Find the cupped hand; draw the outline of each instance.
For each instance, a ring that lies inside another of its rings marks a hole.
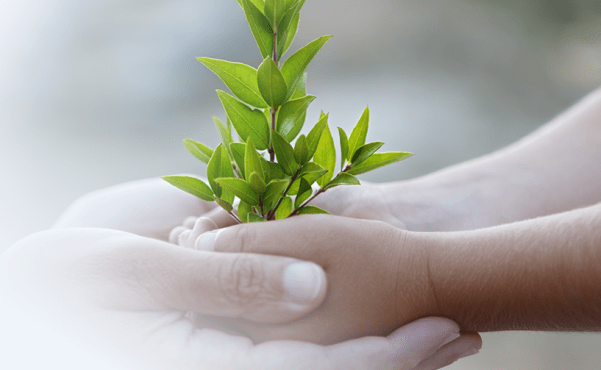
[[[247,224],[209,231],[216,227],[210,220],[201,218],[195,223],[194,228],[178,234],[177,229],[171,234],[171,240],[183,246],[200,250],[234,253],[261,254],[291,257],[314,262],[325,269],[329,285],[327,297],[322,305],[310,315],[290,323],[266,327],[246,322],[239,322],[241,330],[259,341],[288,338],[324,343],[331,343],[367,335],[387,335],[398,327],[420,317],[441,315],[429,279],[427,249],[422,245],[408,241],[409,233],[382,222],[352,219],[325,215],[305,215],[278,221]]]
[[[215,203],[202,200],[178,189],[159,178],[151,178],[116,185],[89,193],[76,200],[59,218],[54,224],[54,228],[75,227],[89,227],[119,230],[166,241],[170,232],[173,228],[182,224],[185,218],[191,215],[198,215],[205,214],[215,209]],[[218,212],[214,217],[218,222],[225,217],[229,219],[229,215]]]
[[[468,352],[478,338],[459,338],[458,327],[450,320],[435,318],[419,320],[396,331],[385,338],[367,337],[329,346],[293,341],[272,341],[256,345],[249,339],[235,334],[235,328],[230,328],[229,334],[206,327],[199,327],[185,315],[188,310],[210,314],[256,319],[260,312],[277,321],[294,319],[302,303],[309,309],[306,301],[301,303],[286,294],[292,285],[284,283],[285,269],[300,261],[284,257],[229,253],[212,253],[175,247],[160,241],[118,231],[99,229],[55,229],[30,236],[18,242],[0,257],[0,295],[4,298],[0,313],[1,342],[3,354],[0,359],[0,368],[13,369],[164,369],[168,368],[187,369],[269,370],[284,369],[435,369],[447,365]],[[319,297],[311,304],[319,305]]]

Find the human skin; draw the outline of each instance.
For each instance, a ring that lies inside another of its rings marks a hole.
[[[414,318],[413,306],[405,302],[406,296],[417,289],[420,293],[415,296],[425,315],[440,315],[458,320],[464,330],[599,330],[592,314],[599,305],[598,272],[600,250],[598,228],[601,174],[601,122],[601,91],[595,91],[549,124],[513,145],[492,154],[410,181],[354,187],[340,187],[327,192],[316,199],[315,204],[340,216],[378,220],[412,232],[383,231],[391,238],[381,241],[381,233],[369,233],[382,227],[356,225],[349,230],[324,218],[299,218],[295,221],[277,222],[272,226],[258,225],[237,226],[231,230],[254,229],[250,231],[223,231],[218,238],[227,238],[223,245],[217,244],[216,250],[235,251],[235,234],[243,235],[237,245],[246,252],[294,256],[321,264],[331,278],[333,269],[339,275],[361,272],[360,276],[388,282],[388,295],[397,294],[402,301],[382,310],[380,300],[372,299],[373,311],[377,316],[384,310],[383,321],[372,323],[372,331],[402,323],[405,314]],[[367,254],[384,253],[378,267],[362,266],[338,255],[353,253],[361,260],[370,261],[377,258]],[[407,273],[406,267],[415,269],[417,280],[403,283],[392,278],[400,272]],[[387,297],[386,291],[355,290],[356,295]],[[432,308],[426,298],[432,294],[439,308]],[[397,261],[399,268],[391,270],[388,261]],[[406,266],[404,259],[394,253],[400,253],[413,262]],[[330,313],[322,312],[324,321],[337,310],[333,308]],[[202,247],[199,242],[187,242],[188,246]],[[312,240],[320,229],[322,240]],[[323,307],[337,299],[329,296]],[[408,291],[398,292],[395,288],[401,285]],[[315,330],[320,330],[319,320],[316,316]],[[423,282],[424,274],[430,280],[429,285]],[[395,311],[398,322],[390,321]],[[320,338],[335,336],[331,331]],[[442,233],[459,229],[462,233]],[[297,238],[278,233],[278,229]],[[372,241],[383,246],[381,251]]]
[[[395,327],[423,316],[440,316],[454,319],[465,331],[537,330],[598,331],[601,326],[601,204],[590,207],[525,221],[478,230],[458,232],[408,232],[380,222],[319,215],[307,215],[281,221],[239,225],[203,234],[194,245],[196,249],[233,253],[263,254],[292,257],[315,262],[323,267],[328,277],[328,297],[315,312],[292,323],[264,326],[243,322],[239,323],[247,334],[259,339],[289,338],[327,343],[365,335],[385,335]]]
[[[160,240],[167,238],[165,224],[179,223],[190,211],[203,212],[205,205],[159,179],[148,179],[107,188],[82,197],[56,222],[55,229],[36,234],[22,240],[0,257],[0,294],[5,302],[0,308],[0,343],[4,354],[0,359],[1,368],[120,369],[165,369],[177,364],[178,369],[222,369],[235,370],[296,368],[301,369],[437,369],[476,352],[482,343],[477,335],[460,335],[457,324],[442,318],[425,318],[400,328],[387,337],[365,337],[328,346],[292,341],[271,341],[256,345],[248,338],[230,334],[233,329],[206,318],[203,326],[188,319],[185,313],[193,311],[214,315],[240,317],[261,322],[281,322],[293,319],[312,310],[320,301],[289,304],[282,283],[282,271],[293,259],[274,256],[222,254],[193,251],[175,247]],[[248,284],[232,284],[247,276],[248,268],[263,277]],[[243,271],[235,266],[246,266]],[[229,286],[237,289],[220,289]]]
[[[471,353],[467,351],[479,344],[479,338],[460,337],[458,325],[447,319],[431,318],[417,321],[398,330],[387,337],[366,337],[329,346],[286,340],[255,344],[248,338],[209,328],[199,327],[185,315],[189,310],[226,315],[229,306],[243,312],[253,304],[240,307],[232,296],[231,301],[221,302],[206,285],[216,276],[227,281],[228,275],[219,275],[220,255],[206,258],[208,253],[179,248],[165,242],[115,230],[83,228],[65,228],[41,232],[22,239],[0,257],[0,294],[3,303],[0,307],[0,344],[3,350],[0,359],[0,369],[165,369],[242,370],[317,369],[326,370],[349,369],[390,369],[413,370],[437,369]],[[255,255],[263,264],[265,277],[284,257]],[[228,293],[220,292],[222,298],[227,298]]]

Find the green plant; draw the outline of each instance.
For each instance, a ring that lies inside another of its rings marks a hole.
[[[227,116],[225,125],[218,117],[212,117],[223,141],[213,150],[191,139],[184,140],[185,147],[197,158],[207,164],[208,184],[197,178],[186,176],[164,176],[165,180],[175,186],[206,201],[214,201],[239,222],[251,222],[280,219],[299,214],[328,213],[317,207],[308,205],[316,196],[338,185],[360,185],[359,180],[354,176],[410,157],[412,153],[398,152],[376,153],[384,143],[379,142],[365,143],[369,118],[369,108],[365,109],[349,137],[342,128],[338,128],[341,150],[340,171],[334,176],[337,161],[334,143],[328,124],[328,114],[321,113],[319,120],[307,135],[299,135],[304,124],[307,109],[315,97],[306,93],[306,67],[331,36],[322,36],[292,54],[280,67],[280,61],[290,46],[298,29],[300,11],[306,0],[237,0],[244,12],[248,23],[264,60],[257,70],[248,65],[203,57],[197,58],[224,82],[234,96],[217,89],[217,93]],[[240,141],[233,141],[232,125]],[[240,199],[236,209],[235,198]],[[313,190],[314,182],[320,187]]]

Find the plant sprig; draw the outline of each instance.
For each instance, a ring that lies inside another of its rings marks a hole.
[[[280,219],[303,214],[329,213],[324,210],[308,204],[317,196],[332,188],[342,185],[361,185],[355,176],[410,157],[413,153],[401,152],[375,153],[383,146],[381,142],[366,143],[370,110],[366,108],[349,136],[342,128],[338,128],[341,152],[339,172],[334,176],[337,164],[334,141],[328,125],[328,115],[322,112],[318,121],[307,135],[300,134],[306,119],[306,112],[315,97],[306,93],[306,69],[316,55],[332,36],[323,36],[307,44],[280,63],[295,37],[304,0],[238,0],[264,61],[256,68],[240,63],[202,57],[197,59],[218,76],[232,93],[216,90],[227,117],[225,123],[217,117],[212,118],[223,142],[213,149],[191,139],[184,140],[185,148],[199,160],[207,164],[207,183],[197,178],[186,176],[164,176],[164,180],[177,187],[206,201],[214,201],[238,222],[254,222]]]

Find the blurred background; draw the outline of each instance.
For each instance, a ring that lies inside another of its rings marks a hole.
[[[210,116],[225,116],[213,90],[223,87],[217,77],[195,60],[199,55],[258,65],[262,62],[241,10],[235,0],[127,0],[82,1],[0,0],[0,253],[25,235],[47,228],[72,201],[89,191],[130,180],[186,172],[204,173],[204,166],[187,153],[180,140],[190,137],[214,147],[219,141]],[[324,34],[334,35],[309,68],[308,92],[317,96],[308,113],[308,125],[316,122],[320,109],[330,113],[330,126],[351,129],[367,103],[371,107],[370,141],[385,141],[385,149],[417,153],[412,159],[362,177],[377,182],[409,179],[499,149],[535,130],[601,84],[601,3],[597,0],[348,0],[308,1],[303,9],[300,30],[291,51]],[[601,366],[601,336],[595,334],[507,333],[484,334],[484,346],[480,355],[452,365],[449,369],[597,369]]]

